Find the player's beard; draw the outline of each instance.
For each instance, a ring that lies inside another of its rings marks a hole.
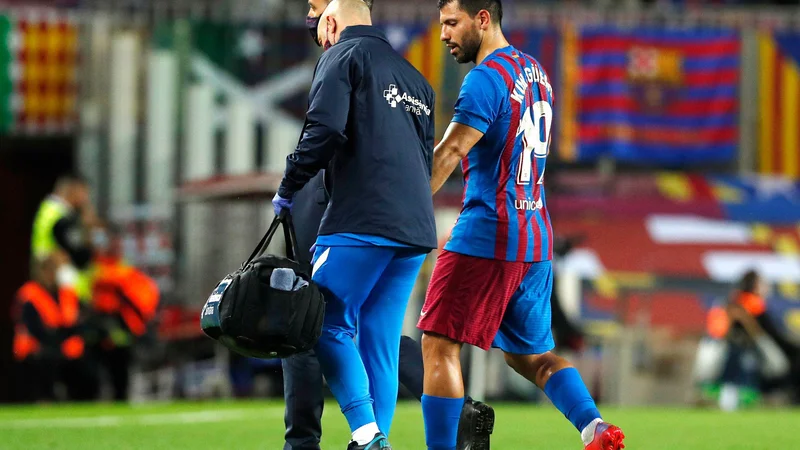
[[[478,27],[473,27],[469,32],[464,35],[463,42],[458,46],[460,51],[456,52],[454,56],[455,60],[460,64],[472,62],[472,63],[476,62],[478,53],[480,49],[482,40]]]

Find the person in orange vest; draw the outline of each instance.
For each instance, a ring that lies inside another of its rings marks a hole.
[[[76,292],[71,286],[60,286],[57,282],[57,269],[64,261],[58,261],[58,255],[41,260],[35,267],[34,279],[26,283],[17,291],[13,314],[15,325],[13,344],[13,355],[19,366],[20,381],[17,387],[26,401],[55,401],[54,386],[63,362],[80,360],[84,356],[85,346],[79,327],[80,303]]]
[[[137,339],[145,335],[148,324],[155,316],[159,301],[159,290],[154,280],[139,270],[125,263],[122,258],[121,241],[116,231],[107,226],[94,231],[94,246],[96,255],[91,268],[92,290],[92,308],[105,336],[100,342],[98,352],[101,364],[106,367],[112,382],[115,400],[124,401],[128,399],[129,371],[132,360],[132,347]]]
[[[767,283],[756,271],[749,271],[743,277],[740,283],[738,294],[735,300],[747,314],[753,318],[765,335],[774,343],[776,347],[788,361],[789,370],[784,373],[765,377],[762,384],[763,389],[770,390],[774,388],[789,388],[791,396],[791,401],[796,405],[800,404],[800,343],[787,336],[779,327],[774,317],[768,313],[768,304],[765,300],[768,289]]]
[[[717,339],[724,339],[728,345],[728,353],[720,379],[722,386],[720,397],[720,407],[729,410],[736,409],[741,400],[742,392],[747,397],[757,397],[766,380],[775,379],[783,379],[790,374],[790,353],[785,349],[779,333],[767,314],[767,304],[765,300],[767,289],[766,282],[754,271],[748,271],[742,278],[726,305],[712,307],[707,316],[707,330],[710,337]]]

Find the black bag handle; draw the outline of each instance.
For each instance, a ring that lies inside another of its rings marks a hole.
[[[247,260],[242,265],[242,269],[253,261],[252,260],[262,255],[268,247],[278,227],[283,224],[285,243],[286,241],[286,257],[293,261],[298,253],[298,246],[292,219],[292,217],[288,210],[284,209],[279,215],[274,218],[269,228]]]
[[[287,258],[294,261],[297,261],[297,256],[299,252],[299,249],[297,241],[291,213],[287,213],[283,219],[283,227]],[[266,250],[266,245],[263,249]]]

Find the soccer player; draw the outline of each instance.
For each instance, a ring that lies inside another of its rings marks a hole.
[[[551,353],[554,344],[551,332],[552,235],[543,186],[546,160],[551,137],[553,94],[548,76],[535,59],[508,44],[501,29],[502,7],[500,0],[439,0],[441,37],[458,63],[477,63],[464,79],[452,121],[435,151],[431,187],[435,194],[460,162],[464,175],[464,199],[461,213],[443,252],[439,255],[418,325],[423,330],[424,390],[422,402],[428,450],[454,450],[456,441],[456,428],[464,394],[459,355],[464,343],[487,350],[492,346],[504,350],[506,362],[516,371],[540,387],[578,430],[587,450],[614,450],[623,448],[623,431],[603,421],[577,370],[567,361]]]
[[[331,165],[331,198],[319,231],[314,258],[313,280],[319,285],[328,301],[322,334],[315,350],[326,379],[350,425],[352,438],[347,450],[370,450],[391,449],[388,439],[397,399],[399,350],[402,324],[407,303],[425,255],[437,246],[430,181],[434,134],[433,109],[435,93],[424,77],[393,49],[382,32],[371,26],[370,10],[362,0],[334,0],[320,18],[318,40],[326,49],[317,65],[302,137],[294,153],[287,158],[287,168],[274,202],[276,214],[291,207],[293,197],[315,174]]]

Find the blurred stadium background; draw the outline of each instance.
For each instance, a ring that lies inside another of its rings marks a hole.
[[[685,406],[717,401],[694,377],[699,345],[707,334],[708,309],[726,299],[745,271],[755,268],[768,283],[767,312],[786,338],[800,340],[800,8],[796,2],[596,0],[564,2],[507,0],[504,27],[513,44],[538,58],[554,81],[557,129],[548,161],[548,205],[563,252],[557,257],[558,346],[576,362],[593,393],[605,406]],[[14,293],[30,278],[31,232],[35,213],[61,174],[74,170],[86,176],[98,216],[119,231],[125,260],[157,281],[160,293],[159,307],[145,334],[134,343],[129,401],[281,396],[280,362],[247,360],[232,355],[199,332],[199,309],[216,282],[245,259],[272,217],[270,200],[299,135],[318,49],[308,38],[305,2],[278,0],[0,0],[0,235],[4,237],[0,291],[0,402],[19,402],[12,351]],[[439,41],[438,14],[433,0],[377,0],[373,20],[437,90],[436,120],[439,136],[447,125],[466,67],[453,62]],[[499,353],[464,352],[468,392],[491,401],[547,401],[505,366]],[[444,241],[461,204],[460,176],[454,176],[436,199],[440,238]],[[414,327],[436,252],[426,264],[407,312],[406,333],[419,336]],[[754,405],[788,405],[792,397],[784,385],[758,394]],[[108,375],[102,374],[99,398],[110,398]]]

